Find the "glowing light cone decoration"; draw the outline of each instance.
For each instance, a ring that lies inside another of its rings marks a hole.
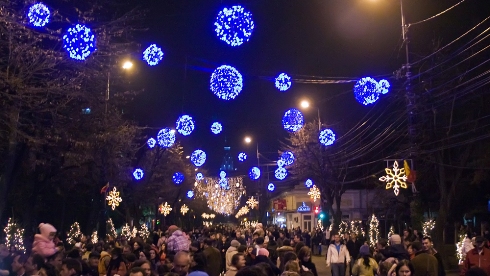
[[[423,229],[423,236],[426,237],[431,237],[431,232],[435,227],[435,221],[431,219],[425,222],[424,222],[422,227]]]
[[[376,248],[375,247],[378,241],[379,235],[379,222],[376,216],[373,214],[371,217],[369,224],[369,243],[372,248]]]
[[[165,204],[160,204],[159,208],[159,212],[165,216],[167,216],[172,210],[172,208],[168,204],[166,201]]]
[[[120,192],[117,191],[116,187],[113,187],[113,190],[109,191],[108,196],[107,194],[106,200],[108,201],[108,205],[112,207],[112,210],[116,210],[114,209],[122,202],[122,198],[120,196]]]
[[[67,235],[67,242],[72,245],[75,244],[75,239],[76,239],[82,236],[82,232],[80,230],[80,226],[78,222],[74,222],[71,226],[69,231]]]
[[[315,202],[319,199],[321,198],[321,194],[320,190],[315,186],[317,185],[313,185],[313,186],[308,193],[308,194],[313,201]]]
[[[98,232],[95,230],[94,230],[91,235],[90,239],[92,244],[97,244],[98,242]]]
[[[150,236],[150,232],[146,224],[142,224],[140,230],[138,232],[139,236],[144,240],[146,241],[149,237]]]
[[[111,218],[109,218],[106,223],[106,235],[109,240],[109,237],[115,238],[117,237],[117,233],[114,226],[113,222]]]
[[[392,188],[394,189],[394,193],[397,197],[398,196],[400,187],[406,189],[407,187],[406,180],[407,182],[407,177],[405,173],[405,169],[403,168],[399,168],[398,162],[396,160],[393,165],[393,169],[388,168],[384,168],[387,175],[385,176],[380,177],[379,180],[383,182],[386,182],[386,189],[390,189]]]
[[[130,240],[132,235],[132,232],[130,227],[127,222],[121,229],[121,235],[125,237],[126,237],[127,240]]]
[[[25,254],[26,250],[24,244],[23,238],[24,234],[24,229],[20,228],[20,226],[10,218],[9,217],[6,227],[4,228],[5,236],[5,244],[9,250],[12,247],[14,247],[16,251],[24,252]]]
[[[183,215],[185,215],[189,210],[188,206],[186,206],[185,204],[181,206],[180,211],[182,214]]]
[[[258,206],[259,203],[252,195],[246,202],[248,206],[252,209],[253,209],[257,206]]]

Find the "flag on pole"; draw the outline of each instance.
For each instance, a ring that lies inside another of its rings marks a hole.
[[[414,183],[416,179],[416,171],[411,169],[408,164],[407,160],[404,160],[404,167],[407,178],[407,182]]]
[[[109,185],[109,181],[105,186],[104,185],[100,191],[100,194],[102,194],[106,193],[107,189],[108,191]]]

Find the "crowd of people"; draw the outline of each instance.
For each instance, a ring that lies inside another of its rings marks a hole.
[[[43,223],[39,227],[40,233],[35,235],[33,244],[28,253],[11,251],[5,244],[0,244],[0,276],[191,276],[317,276],[321,275],[312,259],[313,254],[322,255],[322,245],[327,247],[325,258],[325,266],[331,270],[332,276],[445,276],[445,271],[441,256],[434,248],[431,238],[418,235],[406,230],[402,236],[393,233],[389,240],[379,239],[374,248],[354,233],[337,234],[318,230],[312,233],[298,229],[288,231],[274,226],[264,227],[259,223],[252,229],[228,226],[219,226],[186,232],[174,225],[170,226],[165,232],[159,231],[147,238],[135,237],[128,240],[124,236],[110,237],[104,241],[92,242],[82,235],[74,239],[74,244],[68,245],[58,240],[56,230],[52,225]],[[475,249],[469,250],[461,270],[461,275],[479,276],[490,275],[490,250],[482,237],[475,237]]]

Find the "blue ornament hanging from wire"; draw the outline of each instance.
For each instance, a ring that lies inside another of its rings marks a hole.
[[[242,6],[237,5],[230,8],[226,7],[218,13],[216,20],[214,24],[216,33],[220,40],[224,41],[229,45],[234,47],[242,45],[244,42],[248,42],[251,36],[254,29],[254,22],[251,13],[243,8]]]
[[[275,189],[275,185],[273,183],[269,183],[267,189],[271,192],[273,192]]]
[[[282,119],[282,122],[284,129],[290,132],[295,132],[299,130],[303,127],[304,123],[304,117],[302,113],[298,109],[292,108],[285,112],[285,113]]]
[[[163,58],[164,54],[160,47],[159,47],[155,44],[151,44],[143,53],[143,60],[145,60],[149,66],[154,66],[160,63],[160,62]]]
[[[92,32],[91,29],[84,25],[78,24],[70,28],[66,32],[63,37],[63,46],[65,50],[69,53],[70,58],[78,60],[84,60],[92,53],[96,50],[96,41],[95,36]]]
[[[282,73],[278,75],[275,80],[275,85],[277,89],[283,92],[288,90],[291,86],[291,77],[289,76],[285,73]]]
[[[140,180],[142,179],[144,175],[144,171],[140,168],[138,168],[134,170],[133,175],[134,179],[136,180]]]
[[[385,79],[383,79],[378,82],[378,88],[380,93],[382,94],[386,94],[388,93],[390,88],[390,83]]]
[[[49,23],[51,14],[49,9],[45,4],[41,3],[37,3],[30,6],[27,15],[30,24],[36,27],[43,27],[47,24]]]
[[[214,70],[211,76],[210,83],[210,90],[219,98],[224,100],[228,100],[235,99],[239,94],[242,90],[243,86],[243,81],[242,76],[239,71],[235,68],[227,65],[223,65]]]
[[[290,166],[294,163],[295,159],[294,153],[290,151],[287,151],[283,152],[280,158],[280,160],[282,160],[284,162],[285,166]]]
[[[330,129],[325,129],[321,131],[319,135],[319,142],[325,146],[329,146],[333,144],[336,139],[336,136],[334,132]]]
[[[174,183],[177,184],[181,184],[184,180],[185,177],[184,176],[181,172],[177,172],[173,174],[172,178]]]
[[[162,147],[167,148],[172,147],[175,142],[176,138],[175,134],[175,130],[173,130],[169,128],[166,128],[162,129],[158,132],[157,137],[158,144]]]
[[[285,164],[284,160],[280,159],[277,161],[278,168],[279,167],[284,167],[285,165]]]
[[[221,133],[222,129],[222,127],[221,123],[217,122],[214,122],[211,126],[211,130],[213,134],[217,134]]]
[[[258,180],[256,179],[260,178],[261,172],[259,168],[257,167],[252,167],[249,171],[249,175],[250,179],[254,180]]]
[[[226,173],[225,171],[221,171],[219,175],[221,179],[222,178],[225,178],[227,174]]]
[[[275,175],[276,179],[280,180],[284,180],[288,174],[287,170],[283,167],[280,167],[275,170]]]
[[[149,148],[154,148],[157,142],[154,138],[150,138],[147,140],[147,144]]]
[[[195,124],[193,120],[193,118],[188,115],[184,115],[180,117],[179,117],[177,121],[176,122],[176,128],[179,133],[185,136],[187,136],[191,134],[194,130],[195,128]]]
[[[199,172],[200,173],[197,173],[195,178],[197,179],[195,180],[200,180],[204,179],[204,175],[203,174]]]
[[[194,192],[190,190],[187,192],[187,197],[189,198],[193,198],[194,196]]]
[[[378,88],[378,83],[373,78],[369,77],[364,77],[357,81],[354,87],[354,93],[356,100],[360,103],[364,105],[367,105],[375,103],[379,98],[380,92]]]
[[[190,159],[193,164],[198,167],[202,166],[205,162],[207,157],[205,152],[199,149],[197,150],[195,150],[191,155]]]
[[[247,158],[247,154],[243,152],[242,152],[238,154],[238,159],[240,162],[244,162]]]
[[[311,179],[307,179],[305,182],[305,186],[308,188],[311,188],[313,185],[313,181]]]

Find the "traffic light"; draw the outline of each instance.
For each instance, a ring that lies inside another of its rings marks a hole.
[[[322,219],[326,216],[325,215],[323,212],[319,214],[319,218]]]
[[[320,211],[318,206],[316,206],[314,211],[316,216],[317,215],[318,215]]]

